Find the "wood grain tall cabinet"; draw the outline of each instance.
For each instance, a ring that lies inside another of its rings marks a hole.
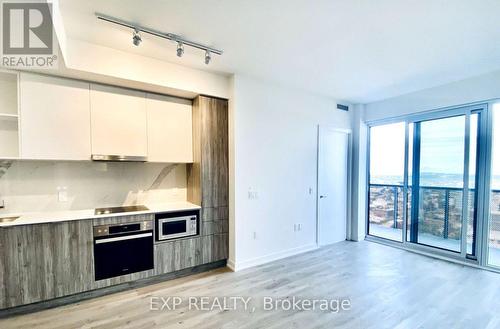
[[[210,251],[212,254],[210,258],[214,261],[228,258],[228,224],[229,216],[228,203],[229,190],[228,119],[228,100],[213,98],[205,96],[198,96],[193,103],[193,154],[194,162],[188,166],[188,201],[201,205],[201,232],[206,238],[212,247]]]

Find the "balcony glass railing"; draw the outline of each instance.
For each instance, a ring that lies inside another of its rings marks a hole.
[[[432,186],[420,186],[420,204],[418,224],[418,243],[429,245],[453,251],[460,251],[460,245],[462,222],[462,196],[463,190],[460,188]],[[369,234],[396,241],[402,241],[403,217],[403,212],[408,210],[408,240],[410,236],[411,221],[411,188],[408,188],[407,207],[403,207],[403,186],[391,184],[370,184],[369,203]],[[491,216],[489,240],[490,253],[490,264],[500,264],[500,190],[492,190],[491,205]],[[470,189],[468,203],[467,254],[475,254],[474,237],[474,201],[475,193],[474,189]]]
[[[393,185],[371,184],[369,194],[369,233],[372,235],[396,241],[402,241],[403,213],[403,185]]]

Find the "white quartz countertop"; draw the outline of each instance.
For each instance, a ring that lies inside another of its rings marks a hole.
[[[26,225],[46,223],[51,223],[77,220],[124,216],[144,214],[159,213],[171,212],[187,210],[193,210],[200,209],[200,206],[187,202],[172,202],[168,203],[144,204],[149,210],[131,212],[108,214],[95,215],[95,209],[73,210],[64,211],[46,212],[21,213],[5,214],[0,215],[0,218],[13,217],[20,217],[13,221],[0,223],[0,227],[8,227],[20,225]]]

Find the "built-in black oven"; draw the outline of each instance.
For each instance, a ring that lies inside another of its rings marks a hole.
[[[197,235],[198,233],[198,211],[185,211],[181,212],[161,213],[155,215],[155,220],[156,240],[159,241],[190,236]]]
[[[100,280],[137,272],[154,269],[153,237],[152,220],[147,221],[119,224],[114,224],[98,226],[94,226],[94,250],[95,280]]]

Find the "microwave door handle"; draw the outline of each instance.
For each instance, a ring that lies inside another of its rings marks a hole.
[[[171,222],[182,221],[187,221],[197,217],[189,216],[183,216],[182,217],[178,217],[164,218],[159,220],[163,223]]]
[[[95,241],[96,244],[109,243],[119,241],[134,239],[142,238],[152,236],[152,234],[150,231],[149,233],[145,233],[134,235],[119,237],[113,237],[104,239],[100,239]]]

